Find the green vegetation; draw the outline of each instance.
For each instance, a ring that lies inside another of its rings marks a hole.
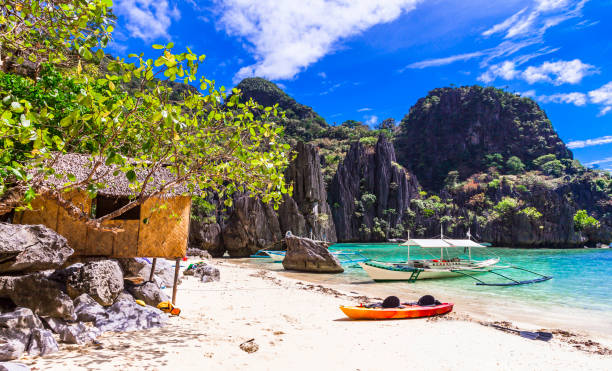
[[[156,59],[144,59],[142,55],[130,54],[128,63],[122,57],[108,62],[102,48],[113,30],[109,0],[35,1],[6,6],[1,13],[0,41],[4,70],[0,77],[0,120],[0,215],[18,207],[26,206],[35,195],[43,193],[64,205],[76,217],[99,229],[102,222],[143,203],[147,198],[185,184],[191,191],[206,190],[216,193],[228,207],[233,193],[247,191],[267,202],[279,203],[283,193],[291,192],[284,182],[283,172],[289,161],[289,146],[282,142],[283,128],[275,123],[282,114],[278,107],[264,107],[251,101],[240,101],[240,91],[234,90],[229,98],[222,87],[217,89],[214,81],[197,74],[205,56],[191,52],[173,53],[173,43],[152,46],[160,52]],[[105,185],[94,177],[95,169],[101,164],[117,166],[115,175],[126,177],[133,192],[132,202],[113,213],[91,220],[62,196],[75,187],[87,188],[92,197]],[[67,174],[66,183],[59,187],[49,187],[44,179],[55,175],[53,165],[61,155],[70,152],[91,154],[91,175],[77,182],[74,174]],[[204,95],[187,88],[181,104],[172,100],[172,85],[156,79],[162,76],[171,81],[179,80],[186,84],[198,81]],[[152,190],[147,180],[162,166],[170,169],[174,178]],[[124,84],[136,87],[128,92]]]
[[[525,166],[521,160],[516,156],[512,156],[507,160],[506,164],[506,168],[509,174],[517,174],[521,173],[525,170]]]
[[[593,217],[588,215],[587,210],[578,210],[573,217],[575,230],[582,231],[591,228],[597,229],[601,227],[601,223]]]

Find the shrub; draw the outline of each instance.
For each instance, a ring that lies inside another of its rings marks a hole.
[[[542,217],[542,213],[541,213],[534,207],[527,207],[518,212],[520,213],[518,214],[522,214],[526,216],[531,220],[534,221],[538,220]]]
[[[514,198],[508,197],[504,197],[498,204],[494,206],[494,210],[496,211],[501,215],[507,215],[513,213],[518,209],[520,205],[520,201]]]
[[[574,230],[581,231],[587,228],[594,228],[598,229],[601,225],[600,222],[593,217],[588,215],[587,210],[578,210],[575,214],[573,219],[574,221]]]
[[[494,153],[492,154],[488,154],[484,156],[484,164],[487,168],[490,167],[495,167],[499,169],[503,167],[503,156],[499,153]]]
[[[517,174],[522,172],[525,170],[525,166],[522,161],[518,157],[514,156],[511,156],[506,163],[506,169],[509,173],[513,174]]]
[[[368,193],[364,193],[361,198],[361,200],[365,208],[368,208],[372,206],[376,203],[376,196],[373,194]]]
[[[558,160],[554,160],[546,163],[542,165],[541,166],[542,171],[547,174],[550,175],[558,177],[562,175],[565,168],[562,163]]]
[[[556,160],[556,156],[553,154],[548,154],[539,157],[534,160],[533,161],[533,165],[536,167],[540,167],[544,164],[548,162]]]

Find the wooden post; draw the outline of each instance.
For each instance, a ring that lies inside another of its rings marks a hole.
[[[177,258],[176,260],[174,280],[173,287],[172,300],[172,304],[175,305],[176,303],[176,298],[178,281],[180,266],[180,264],[181,258]]]
[[[153,258],[151,269],[149,280],[149,282],[152,282],[153,280],[155,268],[156,266],[157,258]]]

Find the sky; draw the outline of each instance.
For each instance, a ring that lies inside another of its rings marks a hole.
[[[389,117],[400,121],[418,99],[437,87],[472,85],[492,86],[535,99],[545,111],[560,136],[583,164],[612,171],[612,6],[611,0],[239,0],[114,0],[114,12],[118,17],[110,52],[118,56],[144,52],[146,56],[157,56],[151,45],[175,42],[173,51],[180,52],[188,47],[198,54],[206,54],[207,58],[201,70],[206,77],[229,89],[246,77],[259,76],[272,80],[300,103],[310,106],[331,124],[353,119],[374,125]]]

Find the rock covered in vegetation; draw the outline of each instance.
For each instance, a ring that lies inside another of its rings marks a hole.
[[[382,134],[373,148],[357,142],[353,143],[343,162],[340,166],[329,187],[329,201],[332,206],[332,213],[339,241],[383,241],[388,238],[401,237],[405,235],[402,224],[411,199],[418,197],[419,185],[415,177],[397,164],[393,146]]]
[[[68,319],[74,319],[74,308],[73,303],[69,296],[63,290],[63,285],[52,279],[47,275],[41,272],[20,276],[0,276],[0,297],[8,298],[18,306],[29,308],[38,315]]]
[[[119,265],[115,260],[100,260],[86,263],[81,267],[72,272],[68,278],[66,284],[68,293],[73,299],[84,293],[89,295],[100,304],[104,306],[112,305],[117,297],[124,290],[123,274]]]
[[[0,223],[0,272],[19,272],[26,273],[52,269],[56,269],[62,266],[74,251],[69,247],[65,238],[54,231],[42,225],[24,225],[4,223]]]
[[[322,241],[314,241],[316,240],[289,235],[285,237],[285,243],[287,247],[287,251],[282,263],[284,268],[290,270],[295,270],[304,272],[325,273],[342,273],[344,270],[337,258],[330,253],[328,249],[329,243]]]
[[[506,160],[515,155],[527,166],[527,171],[534,168],[533,161],[540,156],[551,154],[558,159],[571,159],[572,155],[553,128],[544,111],[531,99],[490,87],[467,86],[458,88],[441,88],[432,90],[427,97],[419,99],[402,121],[395,145],[400,164],[414,172],[423,186],[429,190],[441,190],[449,171],[456,170],[462,179],[487,169],[491,164],[486,159],[486,155],[501,154]]]

